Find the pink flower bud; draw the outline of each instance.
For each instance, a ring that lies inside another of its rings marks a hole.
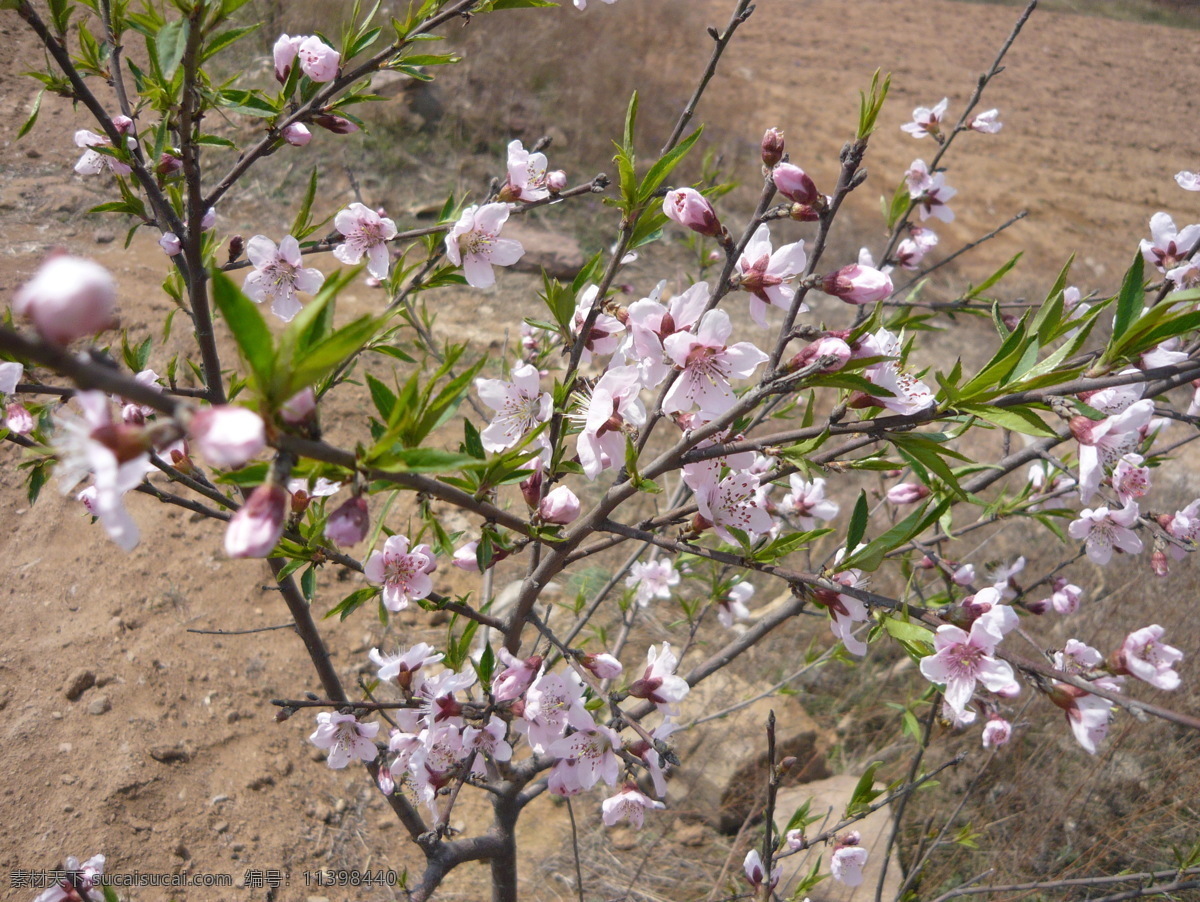
[[[565,172],[561,170],[555,170],[546,173],[545,184],[547,189],[553,194],[557,194],[567,187],[567,177]]]
[[[711,237],[718,237],[721,233],[722,227],[711,204],[695,189],[684,187],[668,192],[664,199],[663,211],[671,220],[701,234]]]
[[[1169,575],[1169,562],[1166,553],[1161,549],[1153,552],[1151,556],[1151,568],[1153,573],[1160,578]]]
[[[216,221],[216,213],[215,208],[210,207],[205,212],[201,220],[201,230],[206,231],[212,229]]]
[[[293,146],[303,147],[309,143],[311,139],[311,131],[302,123],[292,123],[281,129],[281,135],[286,142]]]
[[[542,501],[539,507],[539,514],[544,522],[559,525],[566,525],[578,518],[581,508],[579,499],[568,487],[560,485],[550,491]]]
[[[77,338],[94,334],[113,326],[116,286],[111,274],[99,264],[87,259],[59,254],[50,258],[42,265],[33,278],[19,289],[13,299],[12,308],[15,313],[30,320],[44,339],[59,344],[66,344]]]
[[[260,417],[246,408],[234,405],[221,405],[202,410],[193,417],[189,429],[190,434],[204,457],[213,465],[224,468],[236,468],[243,465],[266,447],[264,424]]]
[[[182,243],[178,236],[172,232],[167,232],[160,237],[158,244],[168,256],[174,256],[182,252]]]
[[[840,338],[832,337],[824,337],[802,349],[793,359],[788,368],[794,371],[810,365],[819,360],[825,359],[830,361],[818,371],[825,373],[834,372],[843,368],[852,356],[852,351],[848,344]]]
[[[1093,434],[1094,430],[1099,423],[1088,418],[1082,415],[1071,416],[1068,424],[1071,432],[1074,438],[1082,445],[1092,445],[1096,442]]]
[[[274,66],[276,78],[281,84],[286,82],[292,65],[297,55],[298,48],[303,38],[290,36],[285,33],[278,38],[273,49]]]
[[[991,715],[983,730],[982,743],[984,748],[997,748],[1006,744],[1011,739],[1012,724],[997,715]]]
[[[325,528],[325,536],[336,544],[342,546],[358,545],[366,536],[370,525],[368,506],[365,498],[356,494],[339,507],[330,515]]]
[[[167,177],[178,173],[182,168],[182,160],[178,157],[170,153],[163,152],[160,157],[159,161],[155,168],[155,172],[161,177]]]
[[[763,164],[769,169],[774,167],[781,162],[785,147],[784,136],[782,131],[776,128],[768,128],[761,141],[761,156]]]
[[[280,416],[287,423],[293,425],[300,425],[309,419],[316,410],[316,402],[315,393],[312,387],[306,387],[284,402],[280,409]]]
[[[18,401],[12,401],[7,404],[5,413],[6,417],[5,426],[13,433],[21,435],[27,435],[33,430],[35,423],[33,417],[25,406]]]
[[[822,291],[853,304],[868,304],[882,300],[892,293],[893,287],[890,277],[885,273],[871,267],[858,264],[851,264],[825,277],[822,284]]]
[[[820,220],[820,212],[815,208],[809,205],[796,203],[791,206],[788,215],[793,221],[802,222],[815,222]]]
[[[121,135],[133,135],[135,131],[134,122],[131,118],[122,114],[113,117],[112,121],[115,128]]]
[[[478,572],[479,568],[477,555],[478,541],[471,541],[457,549],[454,553],[453,557],[452,566],[456,567],[462,570],[472,572]]]
[[[535,470],[531,475],[521,482],[519,486],[527,506],[531,509],[536,509],[540,500],[543,477],[540,459],[535,462]]]
[[[313,121],[321,127],[336,134],[349,134],[359,130],[359,126],[352,122],[342,117],[330,114],[322,114],[314,117]]]
[[[579,662],[596,676],[601,679],[616,679],[623,671],[623,667],[615,657],[607,653],[599,654],[584,654],[579,657]]]
[[[225,536],[225,551],[231,558],[262,558],[267,556],[274,548],[282,534],[288,505],[288,494],[285,489],[274,483],[265,483],[254,489],[244,504],[233,516],[229,522]]]
[[[781,163],[772,170],[772,179],[778,191],[791,201],[809,207],[814,207],[820,201],[821,197],[811,177],[800,168],[790,163]]]
[[[902,505],[918,502],[930,494],[930,490],[922,485],[910,483],[900,483],[890,488],[887,492],[887,499],[891,504]]]
[[[297,53],[302,71],[314,82],[328,82],[336,78],[340,62],[340,56],[337,51],[325,44],[317,36],[309,36],[300,43],[297,49]]]

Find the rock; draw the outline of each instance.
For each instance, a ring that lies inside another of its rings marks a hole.
[[[213,829],[215,833],[221,834],[226,832],[229,828],[228,822],[220,821],[214,825]]]
[[[680,740],[676,750],[682,766],[671,773],[668,788],[670,806],[687,818],[701,820],[725,834],[735,834],[749,817],[752,822],[760,818],[767,784],[766,724],[769,713],[775,711],[777,759],[793,756],[798,761],[784,777],[783,786],[791,786],[827,777],[826,751],[832,744],[832,737],[809,716],[797,699],[784,696],[759,699],[725,717],[689,730]],[[725,672],[715,674],[695,687],[683,703],[686,709],[701,711],[720,711],[758,694],[753,685]]]
[[[549,275],[559,279],[572,280],[585,263],[584,255],[577,241],[562,233],[541,229],[523,220],[510,219],[505,226],[504,237],[519,240],[525,250],[523,257],[510,268],[520,271],[538,273],[544,268]]]
[[[252,791],[258,791],[270,786],[275,785],[275,780],[273,776],[269,774],[264,774],[250,780],[245,786]]]
[[[94,234],[94,239],[97,244],[105,244],[112,243],[115,239],[115,235],[112,231],[106,230],[99,230]]]
[[[96,676],[93,671],[85,669],[78,669],[71,674],[64,685],[63,692],[68,700],[75,701],[88,689],[95,685]]]
[[[191,759],[191,754],[181,745],[160,745],[151,748],[150,755],[153,759],[162,763],[170,764],[177,763],[185,763]]]
[[[860,845],[868,851],[869,857],[863,870],[864,880],[859,887],[849,887],[831,880],[825,880],[807,893],[812,902],[873,902],[880,872],[882,858],[893,824],[889,807],[884,807],[850,826],[846,830],[857,830],[861,836]],[[811,798],[810,815],[830,815],[826,823],[819,821],[807,827],[810,835],[829,828],[840,820],[858,782],[858,777],[851,775],[838,775],[782,791],[778,794],[774,820],[777,829],[782,831],[795,810]],[[819,855],[824,855],[823,866],[828,869],[830,848],[822,845],[787,859],[778,892],[781,898],[788,898],[799,878],[807,874]],[[897,854],[893,848],[887,871],[882,898],[893,899],[897,896],[903,877]]]
[[[92,699],[88,704],[87,711],[88,715],[98,716],[107,713],[111,708],[111,703],[107,695],[99,695]]]

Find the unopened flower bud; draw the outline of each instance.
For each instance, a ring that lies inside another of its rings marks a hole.
[[[471,541],[457,549],[454,553],[452,562],[452,566],[465,571],[474,572],[479,571],[477,552],[479,541]]]
[[[558,194],[567,187],[567,177],[565,172],[561,170],[555,170],[547,173],[545,179],[546,188],[553,194]]]
[[[244,249],[244,238],[239,235],[235,235],[230,238],[228,245],[228,263],[236,262],[240,257]]]
[[[370,524],[369,512],[366,499],[356,494],[339,507],[330,515],[325,528],[325,536],[339,546],[348,546],[358,544],[366,537]]]
[[[1093,432],[1097,424],[1097,421],[1092,420],[1085,416],[1081,415],[1071,416],[1068,424],[1071,432],[1074,438],[1082,445],[1091,445],[1095,443]]]
[[[834,273],[827,275],[822,282],[822,291],[853,304],[868,304],[882,300],[892,294],[893,286],[890,278],[885,272],[857,263],[846,266]]]
[[[113,117],[112,121],[115,128],[121,135],[133,135],[135,130],[134,121],[129,117],[122,114]]]
[[[785,147],[784,136],[782,131],[776,128],[769,128],[764,134],[761,143],[761,156],[763,164],[769,169],[774,168],[782,159]]]
[[[926,570],[933,569],[936,565],[935,561],[927,555],[925,555],[919,560],[918,560],[914,566],[918,569]]]
[[[242,466],[266,447],[264,424],[260,417],[246,408],[234,405],[221,405],[202,410],[194,416],[189,426],[189,433],[206,459],[215,466],[225,468],[236,468]]]
[[[815,222],[820,220],[820,213],[814,206],[796,203],[791,205],[788,216],[794,221],[801,222]]]
[[[982,732],[982,743],[984,748],[997,748],[1006,744],[1011,738],[1012,725],[1006,720],[997,715],[992,714]]]
[[[306,145],[310,142],[312,136],[310,131],[303,123],[295,122],[284,127],[280,133],[284,140],[289,144],[293,146],[302,147]]]
[[[215,208],[209,206],[206,210],[201,219],[201,230],[206,231],[212,229],[216,221],[216,213]]]
[[[795,203],[814,208],[818,203],[821,196],[810,176],[801,168],[790,163],[781,163],[772,170],[772,179],[778,191],[787,198]]]
[[[159,245],[167,256],[174,256],[182,252],[182,243],[179,237],[173,232],[167,232],[162,235],[158,241]]]
[[[684,187],[668,192],[663,201],[663,211],[671,220],[692,230],[709,237],[719,237],[722,233],[722,227],[714,209],[706,198],[695,189]]]
[[[930,490],[925,486],[912,483],[901,483],[890,488],[886,494],[887,499],[891,504],[901,505],[915,503],[930,495]]]
[[[598,654],[584,654],[579,657],[579,662],[596,676],[601,679],[614,679],[622,673],[623,667],[615,657],[607,653]]]
[[[1025,609],[1031,614],[1040,616],[1046,613],[1050,608],[1052,604],[1051,599],[1046,598],[1035,601],[1026,601],[1024,604]]]
[[[335,134],[350,134],[359,130],[359,126],[349,120],[339,116],[330,114],[322,114],[314,117],[313,121],[319,126]]]
[[[54,343],[66,344],[77,338],[92,335],[113,325],[116,290],[115,282],[109,272],[94,261],[61,254],[49,258],[39,269],[32,279],[18,290],[12,302],[13,312],[30,320],[43,338]]]
[[[283,532],[289,495],[284,488],[273,482],[263,484],[255,488],[245,503],[230,519],[225,536],[225,551],[231,558],[264,558],[273,550]]]
[[[284,402],[280,408],[280,417],[287,423],[291,425],[299,425],[309,420],[316,411],[316,401],[314,389],[310,386],[303,389]]]
[[[163,152],[155,168],[156,174],[163,178],[176,174],[182,169],[182,161],[179,157],[167,152]]]
[[[536,509],[539,504],[541,496],[541,488],[543,480],[543,473],[539,462],[538,466],[531,475],[521,482],[519,486],[523,497],[527,505],[530,509]]]
[[[1152,572],[1158,577],[1166,577],[1169,573],[1169,562],[1166,552],[1160,549],[1152,553],[1150,562]]]
[[[538,509],[540,517],[547,523],[559,525],[566,525],[574,521],[579,515],[581,507],[579,499],[568,487],[560,485],[550,491],[541,502]]]
[[[5,416],[5,426],[10,432],[20,435],[27,435],[33,430],[35,423],[31,414],[25,406],[19,401],[11,401],[6,405]]]

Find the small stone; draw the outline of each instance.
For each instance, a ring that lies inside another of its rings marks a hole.
[[[150,755],[153,759],[160,762],[169,764],[186,762],[190,760],[191,756],[181,745],[161,745],[151,748]]]
[[[210,799],[209,804],[212,807],[230,800],[230,796],[222,794],[220,795],[216,795]]]
[[[231,710],[226,713],[226,721],[231,724],[236,723],[240,718],[239,713],[235,710]]]
[[[106,230],[98,230],[94,235],[94,239],[97,244],[105,244],[112,243],[115,239],[115,235],[112,231]]]
[[[88,715],[101,716],[111,710],[111,703],[107,695],[99,695],[90,701],[87,708]]]
[[[186,859],[190,858],[190,853],[182,841],[174,847],[173,852],[174,855],[182,859]]]
[[[95,685],[96,675],[93,671],[85,669],[78,669],[71,674],[64,685],[63,692],[68,700],[75,701],[88,689]]]
[[[274,777],[269,774],[263,774],[249,781],[246,785],[247,788],[254,791],[258,791],[275,784]]]
[[[232,843],[231,848],[233,852],[241,852],[245,850],[246,846],[243,842]]]
[[[229,828],[228,822],[222,821],[214,825],[214,831],[219,834],[225,833]]]
[[[72,785],[76,783],[78,778],[74,775],[70,774],[63,774],[60,778],[62,783],[66,785]]]
[[[71,743],[67,742],[62,742],[64,743],[60,743],[58,749],[60,754],[67,754],[71,753],[73,747]]]

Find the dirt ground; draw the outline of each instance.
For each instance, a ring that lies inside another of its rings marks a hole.
[[[241,888],[129,889],[126,900],[390,899],[400,894],[306,886],[305,876],[326,867],[395,868],[416,864],[399,828],[360,771],[333,772],[314,760],[308,717],[276,725],[268,700],[316,689],[303,647],[289,629],[234,636],[192,633],[188,630],[246,630],[283,624],[287,618],[261,562],[226,560],[214,525],[139,497],[129,503],[144,540],[125,556],[51,483],[33,509],[23,499],[19,448],[0,450],[2,591],[0,669],[0,874],[5,898],[32,899],[38,891],[11,885],[17,870],[54,868],[63,855],[105,854],[115,872],[230,874]],[[1200,133],[1189,96],[1200,78],[1195,32],[1050,13],[1034,15],[983,105],[999,107],[1005,128],[997,136],[967,135],[950,172],[959,219],[939,231],[948,250],[1026,209],[1028,220],[965,261],[964,272],[974,279],[1024,247],[1029,285],[1047,284],[1069,253],[1079,254],[1075,282],[1085,289],[1112,291],[1155,210],[1168,210],[1180,225],[1200,217],[1200,196],[1179,191],[1171,177],[1178,169],[1200,169]],[[1015,19],[1014,9],[939,0],[760,1],[699,111],[752,145],[769,124],[784,128],[793,158],[826,187],[835,179],[836,155],[854,120],[858,91],[877,67],[893,74],[892,93],[866,163],[874,179],[855,201],[855,221],[865,222],[911,161],[934,150],[899,131],[913,107],[948,97],[955,116]],[[71,135],[82,120],[48,97],[33,135],[15,142],[37,88],[18,74],[40,60],[14,14],[3,12],[0,27],[10,61],[0,73],[4,163],[0,168],[0,309],[50,248],[62,246],[104,262],[121,281],[121,322],[137,337],[155,333],[168,305],[157,289],[165,259],[145,235],[126,253],[118,225],[83,213],[107,198],[105,180],[75,176]],[[370,646],[412,642],[416,619],[397,618],[388,636],[367,616],[326,630],[337,665],[351,685]],[[533,277],[508,274],[482,309],[473,301],[446,316],[483,349],[505,322],[488,314],[531,302]],[[529,899],[574,898],[569,886],[545,876],[535,861],[558,853],[563,838],[544,824],[565,822],[548,808],[534,813],[523,880]],[[487,869],[468,865],[441,898],[485,898]],[[247,869],[289,871],[290,884],[275,891],[247,884]],[[222,230],[253,234],[256,215],[222,208]],[[183,342],[178,331],[150,362],[159,371]],[[83,671],[96,683],[70,701],[66,688]],[[730,0],[698,0],[723,24]],[[583,22],[598,23],[608,8],[594,2]],[[340,583],[316,602],[321,607],[352,584]],[[361,288],[349,304],[372,304],[376,296]]]

